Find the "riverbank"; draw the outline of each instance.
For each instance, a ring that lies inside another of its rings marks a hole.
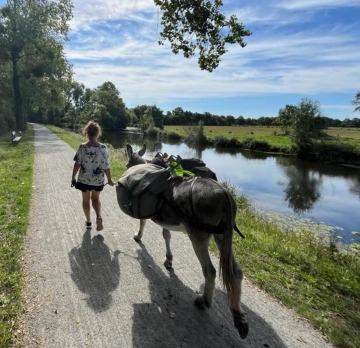
[[[297,157],[308,161],[319,162],[326,164],[345,165],[360,167],[360,132],[352,132],[349,130],[337,130],[331,129],[325,138],[318,140],[314,140],[312,144],[300,146],[296,146],[292,143],[290,138],[282,133],[279,127],[226,127],[204,126],[201,139],[201,143],[207,146],[238,150],[245,150],[274,155],[284,155]],[[196,127],[180,126],[165,126],[163,131],[159,131],[159,137],[163,139],[175,139],[191,143],[197,140],[195,135]]]

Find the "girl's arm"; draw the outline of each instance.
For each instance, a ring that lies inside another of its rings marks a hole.
[[[72,181],[76,181],[76,175],[78,172],[81,166],[79,165],[81,164],[74,163],[72,175],[72,180],[70,181],[74,182]]]
[[[104,172],[107,178],[107,182],[110,186],[114,186],[112,185],[116,184],[112,181],[111,176],[110,168],[109,168],[105,170],[104,171]]]

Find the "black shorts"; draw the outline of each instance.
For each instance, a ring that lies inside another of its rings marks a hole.
[[[103,190],[104,186],[105,185],[96,186],[92,185],[88,185],[80,182],[76,182],[75,187],[77,189],[82,191],[83,192],[94,190],[99,192]]]

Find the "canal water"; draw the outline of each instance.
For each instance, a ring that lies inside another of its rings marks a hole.
[[[278,213],[294,219],[289,221],[301,220],[317,226],[327,226],[327,230],[336,238],[347,244],[360,240],[356,233],[360,231],[360,169],[313,163],[286,156],[273,156],[247,151],[232,151],[228,149],[202,148],[197,147],[191,148],[182,142],[173,144],[151,140],[135,134],[108,133],[103,135],[102,140],[111,144],[116,148],[124,148],[124,144],[128,143],[139,149],[144,142],[147,146],[147,151],[144,157],[151,159],[158,151],[175,155],[179,155],[183,158],[200,158],[216,173],[219,180],[228,182],[236,188],[237,193],[242,194],[250,198],[256,209],[267,214],[267,216],[274,216]]]

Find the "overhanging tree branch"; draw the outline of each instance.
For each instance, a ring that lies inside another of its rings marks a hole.
[[[198,49],[199,54],[198,63],[201,69],[211,72],[219,66],[221,56],[227,52],[226,44],[238,44],[242,47],[245,47],[244,37],[249,36],[252,34],[242,23],[238,22],[237,18],[234,14],[228,18],[220,11],[223,4],[221,0],[154,0],[154,3],[159,7],[162,12],[161,25],[164,27],[160,33],[161,37],[159,44],[163,45],[166,40],[170,42],[172,51],[176,54],[182,51],[185,58],[193,57]]]
[[[355,100],[353,101],[352,102],[353,105],[355,105],[355,107],[354,111],[360,111],[360,91],[358,91],[355,97]]]

